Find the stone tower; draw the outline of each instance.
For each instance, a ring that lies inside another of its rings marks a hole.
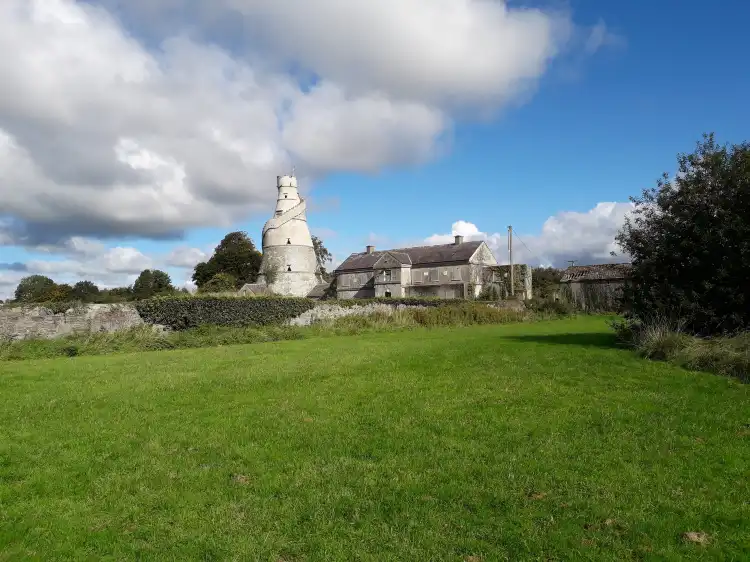
[[[263,256],[258,283],[265,284],[274,294],[304,297],[321,281],[318,271],[316,257],[306,217],[306,201],[299,196],[296,176],[277,176],[278,195],[274,216],[265,223],[262,233],[262,248]]]

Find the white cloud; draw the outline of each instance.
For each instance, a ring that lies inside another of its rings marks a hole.
[[[437,155],[452,126],[454,108],[499,108],[535,82],[566,43],[572,24],[567,14],[510,8],[500,0],[366,0],[304,2],[299,0],[174,0],[170,2],[97,0],[3,0],[0,9],[0,159],[0,215],[14,219],[0,226],[0,243],[55,246],[69,244],[70,236],[93,237],[136,235],[155,238],[174,237],[195,226],[227,226],[255,212],[266,212],[274,200],[274,177],[293,160],[310,181],[333,170],[372,171],[387,166],[420,163]],[[149,26],[148,42],[120,22]],[[240,36],[229,33],[233,24],[246,30]]]
[[[182,246],[175,248],[170,252],[165,261],[167,265],[180,268],[188,268],[193,269],[195,265],[208,259],[209,257],[206,252],[200,249]]]
[[[620,253],[614,239],[624,222],[625,217],[633,210],[632,203],[600,203],[587,212],[561,212],[545,221],[539,234],[520,234],[514,232],[513,250],[515,263],[526,263],[533,265],[563,267],[567,265],[567,260],[575,260],[580,264],[588,264],[618,261],[627,261],[627,256],[611,257],[610,252]],[[466,240],[485,240],[501,263],[508,263],[507,232],[497,233],[482,232],[475,224],[462,220],[454,222],[450,234],[435,234],[424,240],[428,244],[440,244],[452,242],[455,235],[463,235]]]
[[[245,15],[247,23],[273,51],[343,85],[362,91],[382,91],[401,98],[426,100],[440,105],[486,103],[496,106],[511,98],[530,81],[537,79],[570,35],[572,25],[567,15],[531,9],[509,8],[503,1],[469,0],[358,0],[318,0],[314,2],[299,0],[226,0],[225,4]]]
[[[599,20],[595,26],[591,29],[584,46],[584,52],[590,55],[607,46],[620,47],[626,44],[625,38],[611,31],[603,20]]]
[[[437,138],[449,126],[442,112],[419,103],[395,102],[380,94],[373,94],[356,98],[348,97],[340,87],[326,83],[313,89],[297,103],[291,111],[283,135],[283,141],[291,152],[311,167],[327,170],[342,170],[375,171],[387,163],[394,165],[425,162],[432,157]]]

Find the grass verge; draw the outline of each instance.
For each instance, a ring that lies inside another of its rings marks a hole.
[[[663,319],[653,319],[639,324],[620,321],[614,322],[614,328],[621,342],[635,349],[641,356],[651,359],[669,361],[688,369],[706,371],[722,375],[735,377],[745,382],[750,382],[750,332],[728,337],[699,338],[685,333],[679,323]]]
[[[352,335],[367,332],[406,330],[423,327],[462,326],[519,322],[531,317],[528,313],[505,309],[498,309],[470,303],[459,305],[395,310],[392,314],[376,313],[364,316],[353,315],[304,327],[281,325],[240,327],[220,326],[203,326],[186,330],[169,332],[158,332],[148,325],[118,332],[86,334],[54,339],[34,339],[0,342],[0,360],[19,360],[92,355],[173,349],[182,349],[303,339],[313,337]]]

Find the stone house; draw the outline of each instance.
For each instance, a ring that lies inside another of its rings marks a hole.
[[[368,245],[365,252],[352,254],[335,270],[337,299],[385,297],[416,297],[465,298],[479,295],[486,278],[485,273],[488,267],[497,266],[497,260],[488,245],[482,241],[464,241],[462,236],[456,236],[453,243],[378,251]]]
[[[608,264],[573,266],[568,268],[564,271],[560,282],[561,286],[561,293],[569,300],[584,310],[599,310],[614,311],[620,308],[619,300],[623,289],[629,277],[631,267],[630,263],[619,263],[615,264]]]

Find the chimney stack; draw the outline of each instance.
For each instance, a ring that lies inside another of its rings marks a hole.
[[[375,248],[373,245],[370,245],[366,246],[366,252],[367,254],[371,254],[374,252]]]
[[[465,238],[461,235],[456,235],[455,238],[455,245],[459,245],[463,243],[463,238]]]

